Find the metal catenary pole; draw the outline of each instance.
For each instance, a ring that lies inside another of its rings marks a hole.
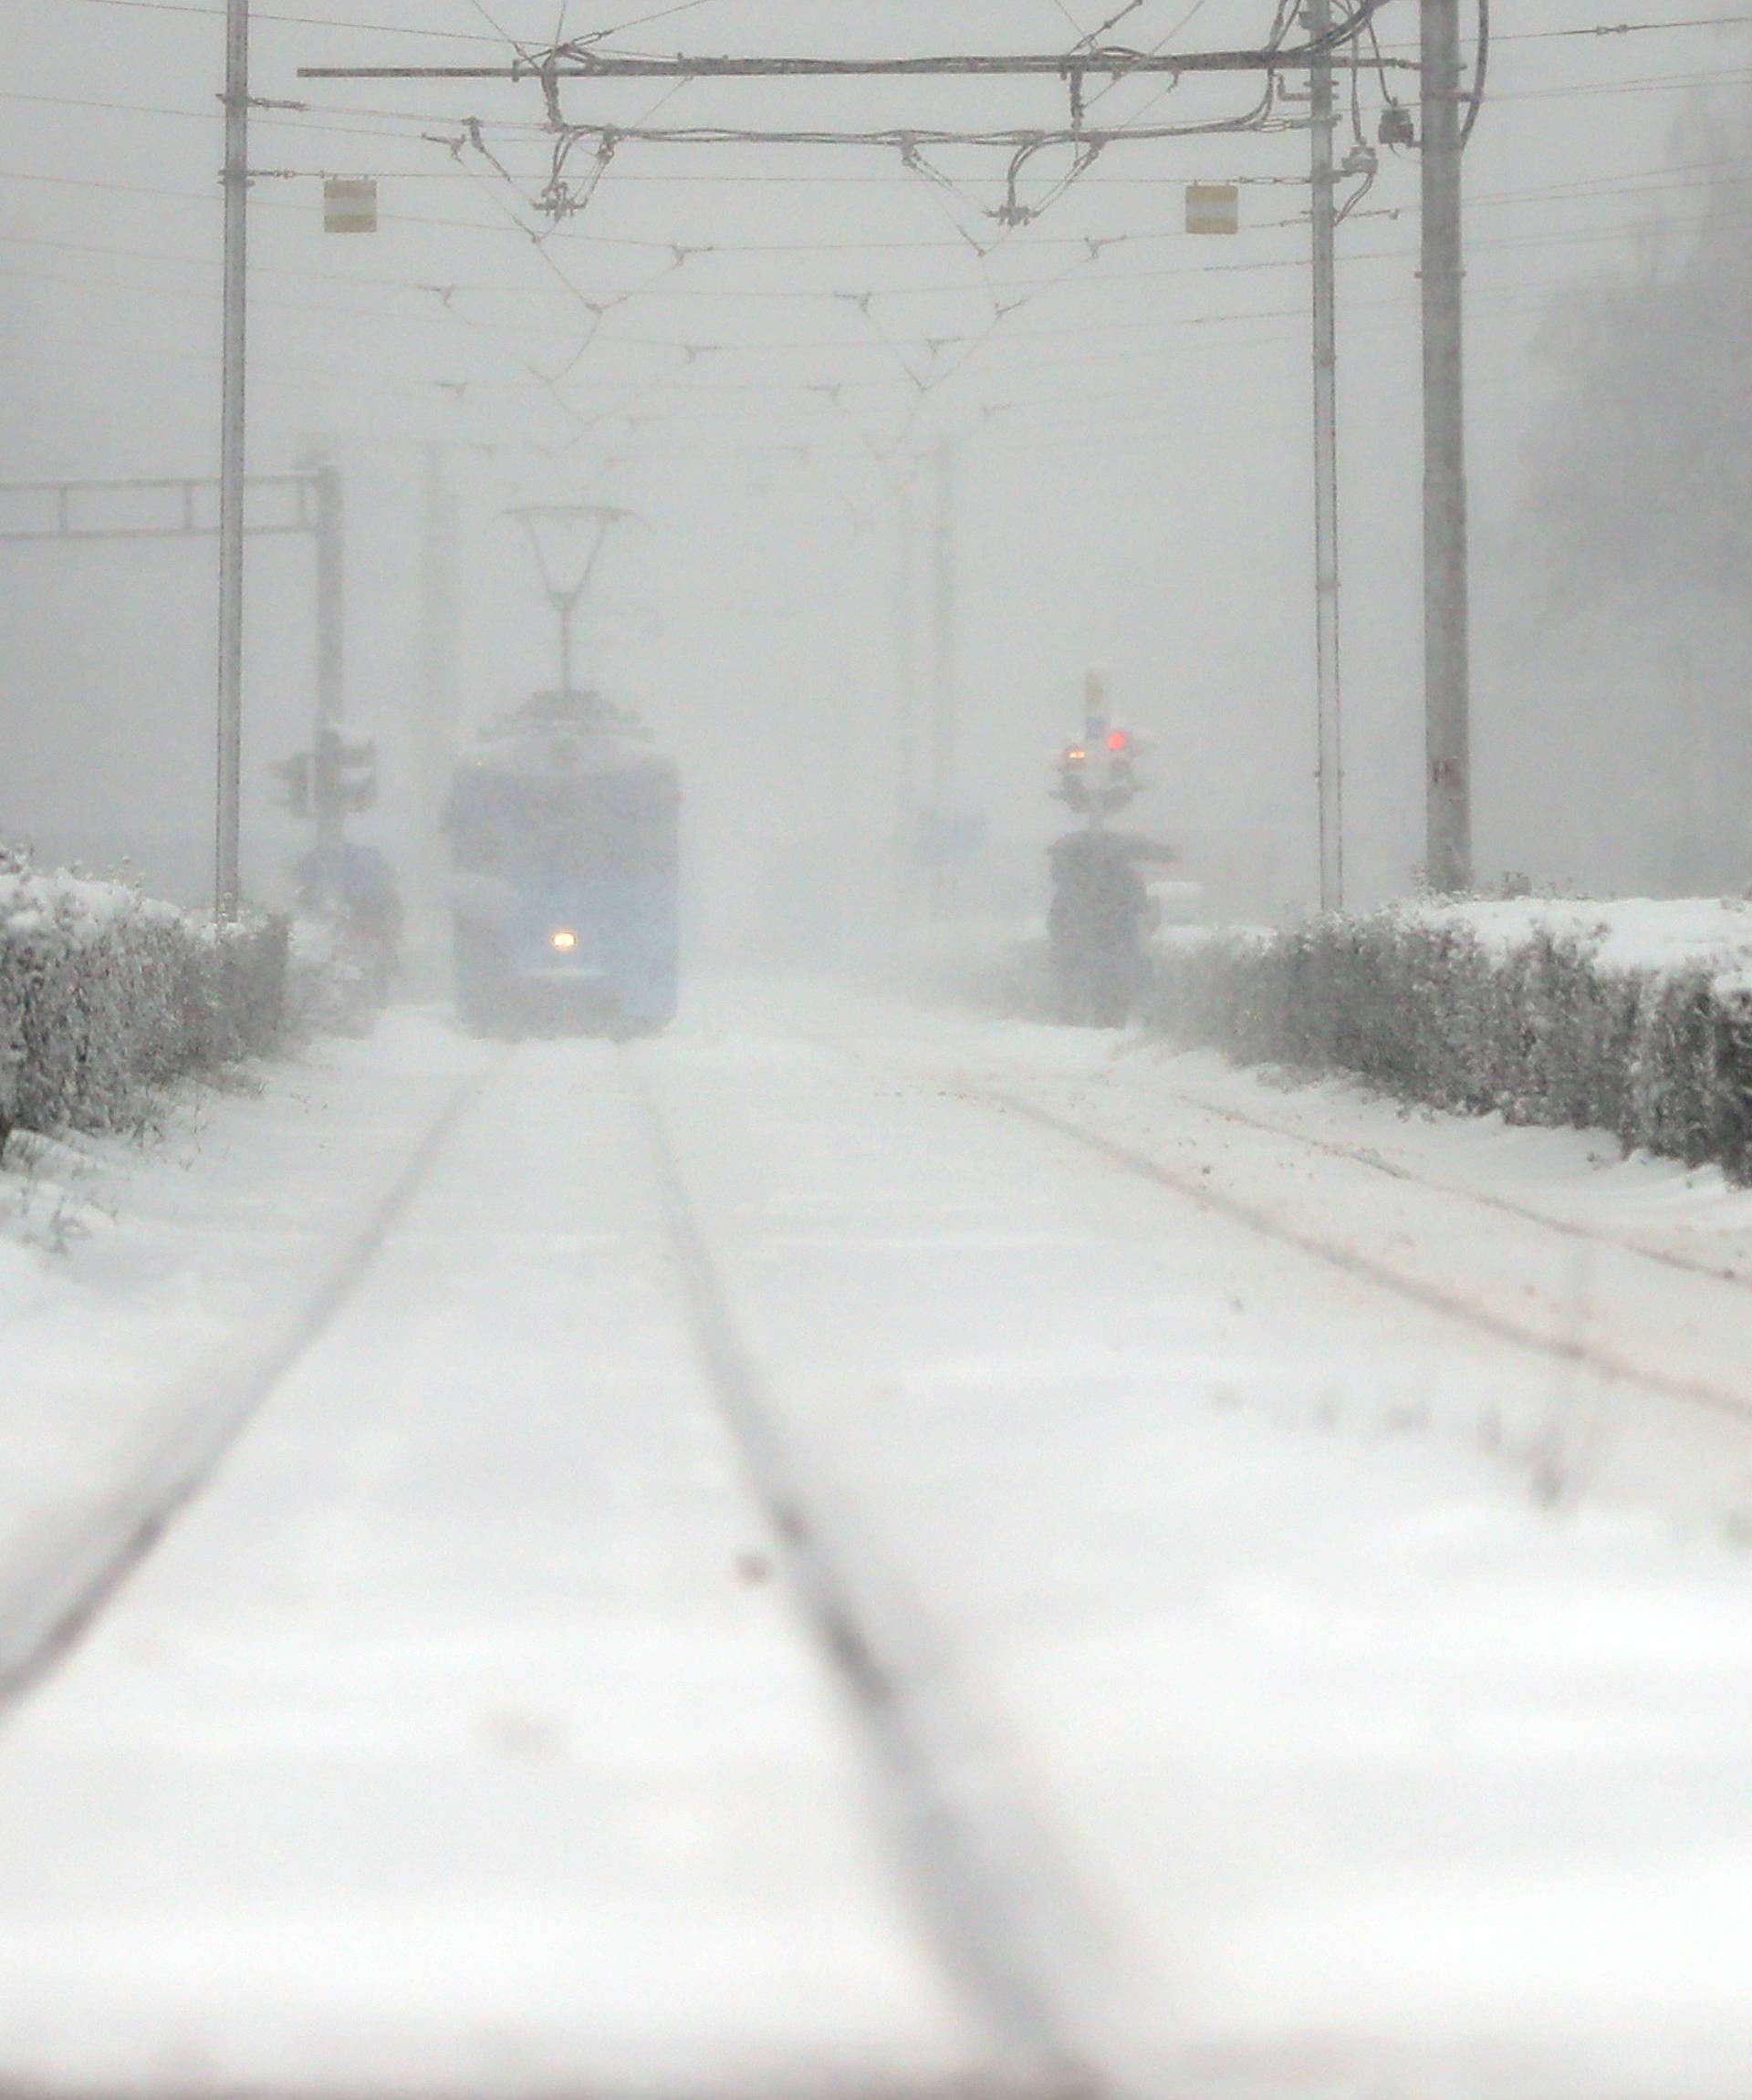
[[[956,448],[954,439],[944,438],[936,448],[935,469],[933,702],[931,789],[938,817],[945,819],[954,798],[957,744],[957,699],[958,655],[956,547]]]
[[[221,435],[214,910],[222,921],[235,918],[239,905],[245,518],[249,51],[249,0],[227,0],[224,105],[223,394]]]
[[[314,747],[317,753],[318,790],[315,809],[318,847],[331,847],[341,839],[345,811],[338,762],[328,755],[337,746],[344,714],[344,522],[341,478],[338,467],[324,463],[314,468],[318,642],[317,698]]]
[[[1329,57],[1314,64],[1309,76],[1311,159],[1313,411],[1314,438],[1318,778],[1320,906],[1327,911],[1341,910],[1344,899],[1343,806],[1337,427],[1335,120],[1333,65]],[[1331,29],[1331,0],[1309,0],[1304,17],[1312,42],[1319,43]]]
[[[917,520],[915,483],[910,478],[902,483],[896,494],[891,596],[891,621],[894,694],[893,713],[896,825],[903,854],[912,836],[917,803],[916,764],[917,666],[916,633]]]
[[[954,439],[944,437],[937,446],[934,463],[933,667],[930,785],[933,831],[932,885],[933,916],[942,919],[951,909],[953,884],[950,867],[956,789],[958,684],[958,619],[956,558],[956,448]]]
[[[1440,893],[1465,889],[1472,881],[1470,783],[1468,536],[1464,419],[1461,77],[1457,0],[1421,0],[1422,199],[1422,281],[1424,451],[1424,551],[1427,880]]]
[[[419,860],[421,908],[436,922],[443,899],[444,879],[442,821],[448,787],[456,706],[458,615],[456,544],[456,505],[443,444],[433,442],[425,448],[423,479],[422,646],[422,706],[419,713],[417,775],[421,802]]]

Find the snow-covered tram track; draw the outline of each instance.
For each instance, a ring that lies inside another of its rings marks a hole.
[[[76,1648],[107,1606],[206,1485],[278,1386],[327,1333],[359,1290],[456,1125],[504,1062],[503,1055],[472,1069],[444,1094],[420,1137],[311,1289],[264,1337],[193,1380],[187,1403],[168,1410],[175,1427],[126,1480],[72,1532],[48,1544],[34,1564],[0,1590],[0,1721]]]
[[[864,1745],[884,1841],[932,1951],[957,1997],[987,2036],[992,2065],[978,2092],[1042,2100],[1091,2100],[1121,2090],[1109,2066],[1096,2067],[1102,2044],[1088,2037],[1087,1987],[1053,1970],[1048,1949],[1098,1943],[1081,1897],[1058,1860],[1056,1844],[996,1763],[917,1600],[893,1568],[871,1566],[868,1541],[850,1547],[797,1452],[741,1329],[667,1118],[653,1070],[633,1051],[621,1051],[622,1066],[643,1122],[673,1263],[701,1368],[770,1534],[773,1555],[814,1647],[842,1694]]]
[[[1309,1152],[1353,1164],[1392,1180],[1402,1181],[1549,1231],[1560,1237],[1593,1247],[1607,1249],[1684,1274],[1695,1275],[1752,1295],[1752,1272],[1654,1243],[1635,1234],[1616,1232],[1448,1176],[1417,1171],[1403,1162],[1389,1159],[1372,1146],[1318,1135],[1275,1118],[1259,1116],[1170,1084],[1159,1089],[1165,1099],[1222,1123],[1292,1143]]]
[[[1349,1277],[1491,1338],[1606,1381],[1752,1424],[1752,1377],[1736,1379],[1662,1360],[1652,1346],[1640,1346],[1575,1319],[1567,1308],[1466,1288],[1417,1264],[1306,1222],[1289,1208],[1227,1187],[1208,1160],[1179,1167],[1132,1139],[1064,1112],[1015,1084],[993,1082],[958,1067],[905,1062],[838,1037],[807,1030],[806,1038],[822,1048],[903,1081],[944,1091],[999,1116],[1016,1118],[1204,1210],[1291,1248]],[[1278,1122],[1212,1104],[1194,1094],[1165,1086],[1163,1097],[1212,1120],[1298,1145],[1304,1152],[1360,1169],[1385,1181],[1508,1219],[1584,1249],[1598,1249],[1657,1272],[1674,1273],[1731,1297],[1737,1320],[1739,1298],[1752,1283],[1714,1265],[1584,1224],[1383,1159],[1364,1147],[1318,1138]]]
[[[926,1621],[1102,1931],[1101,1978],[1120,2015],[1087,2053],[1133,2092],[1622,2092],[1592,1956],[1573,1962],[1577,1926],[1522,1932],[1514,1906],[1581,1868],[1590,1892],[1613,1849],[1653,1885],[1670,1871],[1658,1825],[1676,1793],[1640,1692],[1609,1694],[1619,1721],[1547,1754],[1616,1669],[1601,1655],[1637,1641],[1654,1676],[1716,1696],[1725,1678],[1670,1627],[1649,1633],[1634,1596],[1671,1565],[1725,1565],[1716,1508],[1748,1458],[1743,1417],[1668,1404],[1642,1380],[1609,1379],[1538,1334],[1569,1253],[1544,1245],[1541,1307],[1512,1305],[1499,1327],[1453,1315],[1490,1263],[1506,1268],[1535,1246],[1535,1233],[1376,1177],[1257,1138],[1223,1147],[1209,1124],[1031,1038],[823,1002],[800,993],[760,1024],[643,1049],[718,1273],[786,1443],[861,1590],[897,1565],[927,1599]],[[1612,2014],[1675,2064],[1697,2053],[1668,1983],[1646,1985],[1636,1897]],[[1601,1648],[1577,1642],[1575,1578],[1594,1558],[1616,1570],[1599,1592]],[[1456,1241],[1443,1295],[1410,1291],[1445,1233]],[[1650,1793],[1601,1814],[1613,1767]],[[1635,2089],[1716,2090],[1662,2068]],[[1706,1764],[1732,1737],[1706,1720],[1695,1740]],[[1073,1991],[1088,1984],[1075,1930],[1066,1934]],[[1606,1306],[1605,1346],[1625,1331]]]

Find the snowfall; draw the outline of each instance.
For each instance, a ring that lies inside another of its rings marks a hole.
[[[838,990],[713,987],[661,1043],[474,1043],[433,1009],[175,1099],[146,1138],[14,1139],[0,1182],[0,2089],[37,2094],[577,2095],[688,2100],[1007,2093],[1074,2064],[1100,2093],[1215,2100],[1746,2100],[1752,2062],[1752,1194],[1590,1136],[1408,1113],[1341,1085],[1297,1086],[1125,1036],[984,1020]],[[724,1334],[888,1690],[860,1702],[725,1399]],[[924,1827],[879,1738],[898,1725],[928,1771],[934,1821]]]

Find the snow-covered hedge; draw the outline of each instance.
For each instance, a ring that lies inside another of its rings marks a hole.
[[[1624,1142],[1692,1162],[1716,1161],[1738,1180],[1752,1180],[1752,905],[1733,900],[1515,900],[1406,905],[1360,917],[1329,916],[1286,931],[1221,930],[1159,944],[1149,1005],[1151,1023],[1178,1042],[1214,1045],[1240,1059],[1351,1073],[1401,1097],[1526,1122],[1611,1129]]]
[[[280,1028],[285,970],[285,929],[260,920],[224,928],[143,897],[127,886],[35,869],[16,855],[0,854],[0,1149],[13,1128],[109,1128],[138,1119],[155,1087],[183,1074],[213,1070],[234,1059],[271,1047]]]

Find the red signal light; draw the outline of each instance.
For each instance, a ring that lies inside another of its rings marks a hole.
[[[1131,741],[1130,734],[1122,730],[1113,730],[1107,738],[1107,747],[1110,753],[1117,755],[1124,754],[1130,750]]]

